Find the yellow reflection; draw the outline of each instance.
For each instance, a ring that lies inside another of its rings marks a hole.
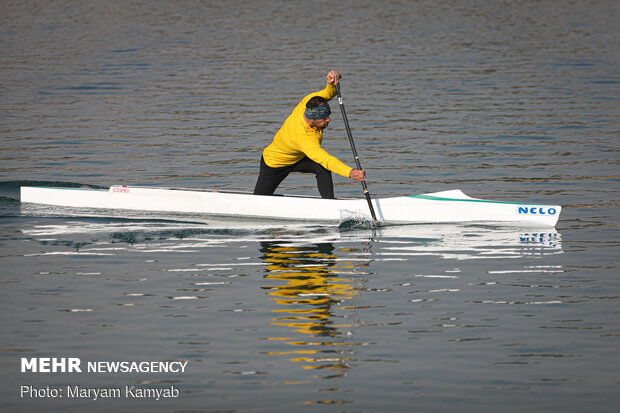
[[[327,368],[341,372],[347,370],[350,357],[345,352],[349,347],[359,345],[348,341],[346,332],[339,329],[351,326],[347,324],[334,324],[334,311],[337,305],[354,297],[359,292],[350,279],[340,277],[341,269],[358,266],[342,260],[335,254],[333,245],[328,243],[303,246],[292,246],[281,243],[265,242],[260,245],[263,258],[268,265],[266,279],[279,282],[263,287],[277,306],[272,310],[274,314],[272,325],[291,327],[292,331],[308,335],[314,339],[305,341],[298,338],[286,339],[286,343],[300,348],[289,351],[276,351],[267,353],[274,355],[291,355],[290,361],[302,363],[304,369],[322,369]],[[282,338],[270,338],[270,340],[285,340]],[[329,337],[328,341],[320,341],[324,337]]]

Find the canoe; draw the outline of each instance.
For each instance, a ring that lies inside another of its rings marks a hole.
[[[76,208],[81,208],[163,212],[185,214],[203,214],[207,215],[303,221],[339,222],[351,220],[371,220],[369,209],[366,199],[325,199],[310,197],[283,195],[267,196],[244,193],[180,188],[139,187],[116,185],[106,189],[62,188],[58,187],[21,187],[21,202]],[[436,193],[372,199],[378,221],[389,224],[440,224],[449,223],[482,224],[517,227],[554,228],[559,218],[562,206],[484,200],[470,197],[458,189]]]

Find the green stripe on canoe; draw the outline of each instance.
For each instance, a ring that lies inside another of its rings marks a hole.
[[[499,201],[485,200],[473,199],[469,199],[449,198],[433,196],[425,195],[409,195],[406,197],[429,200],[438,201],[451,201],[468,202],[489,203],[500,204],[523,205],[539,205],[541,204],[526,203],[522,203]]]

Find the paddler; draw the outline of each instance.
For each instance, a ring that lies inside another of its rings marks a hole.
[[[332,70],[327,75],[327,86],[321,91],[312,93],[303,98],[286,120],[275,136],[272,143],[264,149],[261,159],[259,176],[254,191],[254,195],[272,195],[280,183],[292,172],[313,173],[316,177],[319,192],[322,198],[334,199],[334,192],[331,172],[359,181],[364,181],[366,177],[365,170],[351,168],[321,147],[323,136],[323,131],[329,124],[331,111],[328,103],[336,94],[336,86],[342,77],[338,71]]]

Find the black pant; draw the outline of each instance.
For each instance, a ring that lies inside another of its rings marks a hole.
[[[316,179],[319,192],[322,198],[334,199],[334,192],[331,172],[319,164],[306,157],[294,164],[289,166],[273,168],[268,166],[261,156],[259,176],[254,191],[254,195],[272,195],[280,183],[292,172],[312,173],[316,175]]]

